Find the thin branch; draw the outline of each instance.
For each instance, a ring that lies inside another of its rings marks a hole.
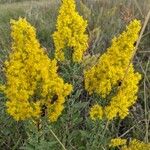
[[[58,138],[54,132],[53,132],[51,128],[50,131],[52,134],[62,147],[64,149],[62,150],[67,150],[62,143]]]
[[[137,126],[137,125],[138,124],[144,120],[140,120],[137,124],[133,125],[133,126],[121,135],[119,136],[120,138],[124,136]]]
[[[140,7],[139,2],[138,4],[137,0],[134,0],[135,4],[137,7],[142,17],[143,19],[144,17],[144,16]]]

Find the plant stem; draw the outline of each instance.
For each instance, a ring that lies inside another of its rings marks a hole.
[[[54,132],[53,132],[51,128],[50,131],[52,134],[62,147],[64,149],[62,150],[67,150],[62,143],[58,138]]]

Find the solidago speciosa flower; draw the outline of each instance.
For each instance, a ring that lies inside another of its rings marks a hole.
[[[101,106],[97,104],[95,104],[92,108],[91,106],[90,115],[91,119],[94,120],[98,119],[102,119],[103,115],[103,111]]]
[[[145,143],[136,139],[135,139],[132,140],[128,143],[126,139],[116,138],[114,139],[112,139],[110,144],[108,145],[111,147],[119,147],[120,149],[121,150],[150,150],[150,144],[149,143]]]
[[[150,143],[145,143],[136,139],[132,139],[134,140],[130,140],[132,141],[128,143],[130,144],[122,146],[121,149],[122,150],[150,150]]]
[[[41,109],[44,105],[47,109],[47,116],[51,122],[56,121],[62,111],[64,107],[63,105],[65,101],[65,97],[71,93],[72,87],[70,84],[64,83],[63,79],[58,76],[57,71],[57,64],[56,60],[51,60],[45,53],[43,48],[41,48],[39,42],[36,38],[36,33],[35,28],[30,25],[25,19],[20,18],[18,21],[12,20],[11,25],[12,33],[11,31],[12,41],[12,51],[9,56],[9,59],[5,63],[5,67],[4,71],[6,76],[6,82],[4,92],[8,100],[6,104],[7,108],[7,112],[16,120],[23,120],[31,118],[37,118],[41,116]],[[54,102],[52,102],[53,97],[56,97]]]
[[[114,147],[119,146],[126,145],[127,141],[126,139],[116,138],[115,139],[111,139],[111,143],[109,145],[110,147]]]
[[[104,112],[107,118],[110,120],[117,116],[117,114],[123,119],[126,115],[127,117],[129,107],[133,105],[135,102],[136,98],[136,94],[138,90],[138,84],[141,77],[139,73],[135,73],[132,63],[130,66],[129,70],[125,79],[124,78],[125,73],[129,64],[131,58],[135,49],[134,43],[137,41],[139,32],[141,28],[141,23],[137,20],[133,20],[127,27],[126,31],[125,31],[116,38],[116,36],[112,41],[112,45],[107,50],[99,59],[96,65],[95,65],[88,70],[86,70],[84,74],[85,80],[85,86],[86,90],[91,94],[96,93],[102,96],[101,97],[105,98],[113,91],[117,88],[118,89],[115,96],[111,98],[110,104],[104,108]],[[124,79],[123,83],[121,81]],[[121,83],[121,85],[118,84]]]
[[[53,35],[54,42],[55,46],[55,56],[57,60],[61,61],[65,60],[65,58],[66,56],[71,54],[72,58],[74,62],[81,62],[83,54],[86,50],[88,45],[87,43],[88,41],[88,37],[86,33],[85,35],[85,31],[87,26],[87,21],[86,21],[80,16],[76,10],[75,1],[76,0],[62,0],[62,4],[59,11],[59,15],[57,21],[56,30],[57,30]]]
[[[132,65],[131,66],[128,72],[127,76],[122,83],[122,84],[118,91],[117,90],[117,94],[113,97],[112,98],[109,105],[105,107],[104,112],[105,110],[105,114],[109,120],[110,120],[117,116],[117,114],[119,115],[121,119],[124,119],[129,113],[129,107],[131,107],[135,102],[137,98],[136,94],[138,90],[138,84],[141,77],[139,73],[134,73],[134,69]]]

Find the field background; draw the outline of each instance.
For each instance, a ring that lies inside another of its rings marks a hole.
[[[69,99],[66,104],[66,108],[63,114],[57,123],[50,126],[44,126],[44,132],[42,133],[37,133],[33,125],[26,122],[15,122],[5,111],[5,99],[3,95],[0,95],[0,149],[5,150],[16,150],[20,148],[30,150],[30,149],[45,150],[51,148],[54,150],[59,150],[61,147],[49,131],[50,127],[56,134],[68,150],[97,150],[102,143],[106,143],[106,146],[102,147],[103,150],[107,149],[107,140],[110,135],[110,131],[107,131],[104,136],[101,132],[104,124],[99,125],[99,122],[93,123],[88,118],[88,113],[90,102],[86,101],[86,97],[81,96],[79,92],[82,92],[82,87],[80,87],[80,83],[77,79],[81,78],[78,74],[79,70],[73,68],[72,76],[76,76],[77,83],[75,83],[76,92]],[[140,19],[143,24],[144,19],[150,8],[150,0],[77,0],[77,9],[84,18],[88,20],[88,25],[87,32],[89,36],[89,47],[87,54],[101,54],[110,46],[112,37],[116,36],[124,30],[126,25],[134,18]],[[37,36],[42,46],[46,48],[50,58],[53,57],[54,51],[54,47],[52,35],[55,30],[56,21],[61,0],[37,0],[33,1],[29,0],[28,1],[22,0],[0,0],[0,67],[2,67],[2,63],[7,57],[11,49],[10,24],[10,19],[18,19],[18,17],[26,17],[29,22],[37,29]],[[132,107],[130,115],[124,121],[118,121],[114,126],[113,122],[110,127],[114,137],[122,134],[127,138],[131,136],[146,142],[150,142],[150,63],[150,20],[144,33],[136,55],[134,61],[136,69],[141,73],[143,78],[140,84],[140,88],[138,102]],[[37,141],[39,134],[43,137],[41,141]],[[63,74],[64,78],[68,81],[66,74]],[[0,82],[3,82],[2,75],[1,76]]]

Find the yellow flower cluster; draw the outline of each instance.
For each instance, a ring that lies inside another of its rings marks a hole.
[[[115,88],[118,89],[116,93],[116,96],[112,97],[112,99],[109,105],[104,108],[105,114],[108,119],[113,119],[118,113],[121,118],[123,118],[128,114],[128,110],[130,106],[132,106],[136,99],[136,94],[138,90],[138,88],[137,84],[138,84],[141,77],[139,73],[135,73],[132,63],[125,79],[124,78],[125,73],[135,48],[134,44],[138,38],[138,35],[141,28],[141,24],[139,20],[134,20],[127,26],[127,30],[122,33],[118,38],[115,37],[112,41],[112,46],[107,49],[106,53],[103,54],[99,59],[96,65],[85,71],[84,75],[85,79],[85,87],[87,91],[91,94],[95,92],[96,93],[100,95],[104,98],[110,94]],[[125,80],[122,82],[123,78]]]
[[[140,141],[136,139],[131,140],[128,144],[126,139],[116,138],[114,139],[112,139],[110,145],[108,146],[113,147],[120,147],[120,150],[150,150],[150,144],[149,143],[145,143]]]
[[[91,108],[90,112],[90,116],[92,120],[101,119],[102,119],[103,115],[103,111],[101,106],[97,104],[92,107]]]
[[[133,139],[129,144],[122,147],[121,146],[121,150],[150,150],[150,143],[145,143],[140,141],[136,139]]]
[[[112,98],[110,104],[107,106],[106,106],[104,110],[105,114],[109,120],[111,120],[118,115],[119,115],[121,119],[124,119],[129,113],[129,107],[131,107],[135,102],[137,98],[136,94],[138,90],[138,84],[141,77],[139,73],[134,73],[134,69],[132,65],[131,66],[128,72],[127,76],[122,83],[121,87],[118,89],[117,94],[113,97]]]
[[[30,25],[25,19],[20,18],[18,21],[12,20],[11,23],[12,32],[11,35],[13,40],[12,47],[12,51],[8,59],[5,63],[5,69],[4,69],[6,77],[6,81],[4,93],[5,93],[8,99],[6,104],[7,108],[7,112],[12,116],[13,116],[15,120],[24,120],[32,117],[35,118],[40,117],[41,111],[42,106],[46,106],[46,109],[48,117],[51,122],[56,121],[63,109],[63,105],[65,101],[65,97],[71,93],[72,87],[70,84],[65,84],[62,78],[59,77],[57,73],[57,64],[56,60],[50,60],[48,56],[45,54],[44,49],[40,47],[39,41],[36,38],[36,33],[35,28]],[[54,102],[53,97],[56,97]]]
[[[119,146],[126,145],[127,141],[126,139],[116,138],[115,139],[111,139],[111,143],[108,145],[111,147],[115,147]]]
[[[73,0],[62,0],[62,5],[60,9],[56,27],[57,30],[53,35],[54,42],[56,50],[55,51],[55,55],[57,60],[61,61],[65,60],[65,57],[66,55],[71,53],[72,58],[74,62],[81,62],[83,55],[83,54],[87,48],[88,44],[88,37],[86,33],[85,35],[85,31],[87,26],[87,21],[83,20],[82,16],[80,16],[76,10],[75,5],[75,1]]]

